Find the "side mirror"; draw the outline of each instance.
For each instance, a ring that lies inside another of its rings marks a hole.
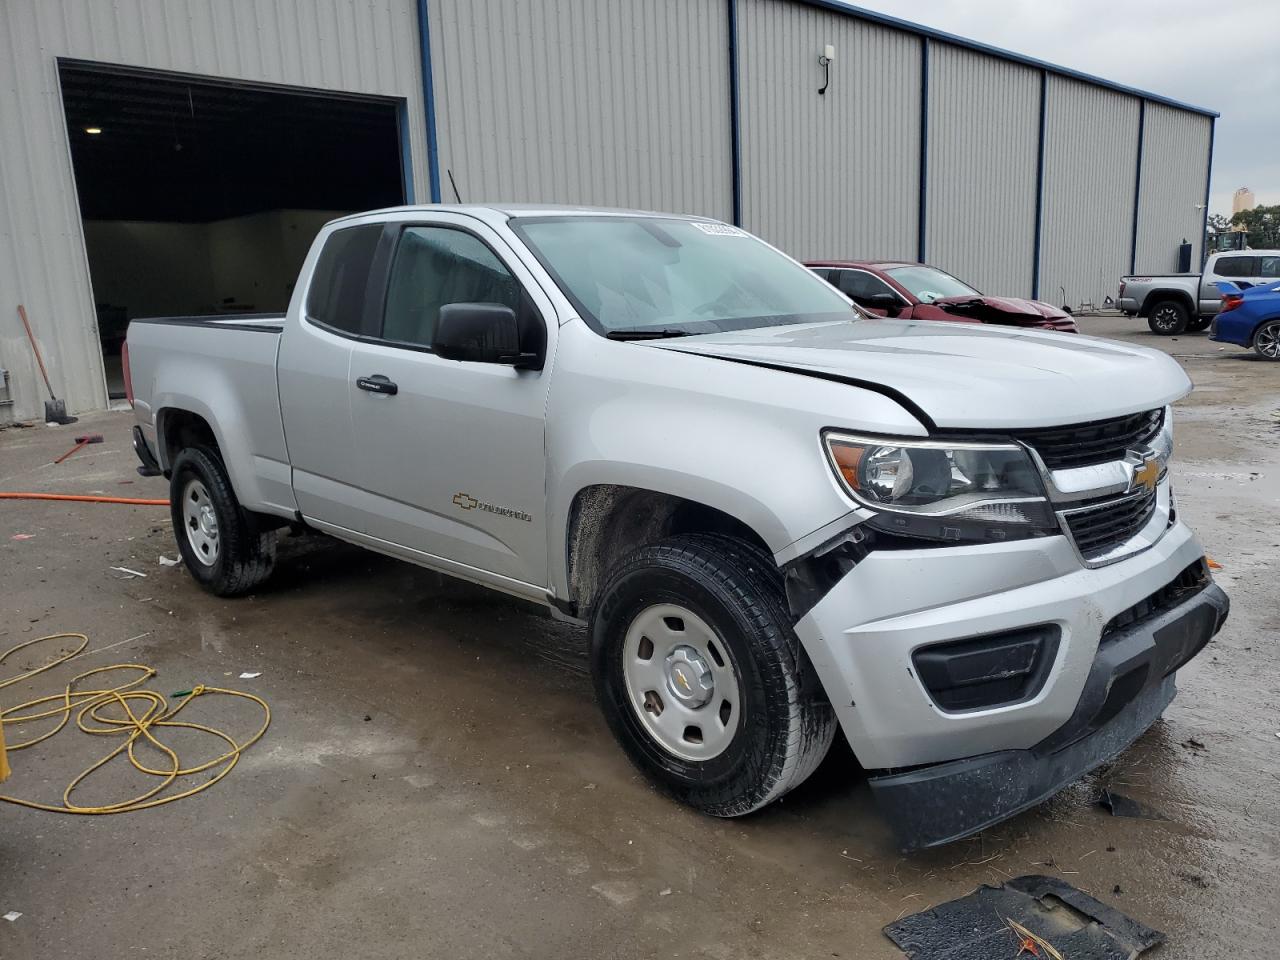
[[[902,306],[900,299],[892,293],[885,292],[874,294],[870,296],[861,298],[857,301],[860,305],[873,309],[877,309],[892,313],[898,312]]]
[[[445,359],[511,365],[519,368],[538,365],[538,354],[521,352],[519,331],[515,312],[508,306],[492,303],[465,302],[444,305],[440,309],[435,333],[431,346],[435,353]]]

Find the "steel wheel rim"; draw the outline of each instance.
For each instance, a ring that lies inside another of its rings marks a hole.
[[[1179,318],[1176,310],[1171,307],[1166,306],[1158,307],[1153,313],[1153,319],[1157,327],[1163,330],[1172,330],[1177,324]]]
[[[213,566],[217,561],[219,553],[219,535],[217,514],[205,485],[198,479],[192,479],[184,486],[182,498],[182,512],[185,533],[194,558],[204,566]]]
[[[1258,332],[1256,342],[1258,352],[1269,359],[1280,359],[1280,324],[1271,324],[1264,327]]]
[[[646,732],[663,750],[687,761],[707,761],[727,750],[738,728],[741,709],[741,685],[726,644],[706,622],[686,608],[673,604],[658,604],[643,609],[630,624],[623,645],[623,668],[624,680],[632,710]]]

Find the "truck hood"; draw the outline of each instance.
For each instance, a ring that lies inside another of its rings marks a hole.
[[[843,380],[888,394],[933,422],[924,426],[994,430],[1082,423],[1152,409],[1185,396],[1192,387],[1186,375],[1173,359],[1158,351],[1092,337],[913,320],[869,319],[791,325],[645,342],[646,346],[762,366],[828,379]]]

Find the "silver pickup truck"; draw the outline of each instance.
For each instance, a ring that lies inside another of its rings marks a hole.
[[[1213,254],[1206,260],[1202,274],[1144,275],[1125,276],[1120,279],[1117,307],[1127,315],[1146,318],[1151,331],[1161,335],[1177,335],[1189,330],[1195,332],[1208,328],[1220,307],[1221,295],[1216,284],[1219,280],[1230,281],[1246,288],[1256,283],[1280,278],[1280,250],[1248,250]]]
[[[717,817],[744,815],[787,793],[814,771],[841,729],[906,849],[949,842],[1029,807],[1122,750],[1152,724],[1175,695],[1174,674],[1220,629],[1229,605],[1177,510],[1166,468],[1173,448],[1171,405],[1191,388],[1179,366],[1159,352],[1068,334],[869,317],[803,266],[738,228],[699,217],[552,207],[421,206],[376,212],[330,222],[314,241],[286,315],[228,320],[181,318],[133,321],[127,336],[129,385],[141,471],[168,476],[177,543],[192,578],[219,596],[249,592],[272,571],[278,529],[313,530],[527,599],[588,628],[596,694],[608,725],[639,768],[675,798]]]

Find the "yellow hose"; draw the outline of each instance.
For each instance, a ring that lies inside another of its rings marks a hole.
[[[0,711],[0,728],[58,718],[53,728],[24,741],[7,743],[10,754],[46,741],[64,729],[75,711],[77,727],[85,734],[124,738],[122,742],[98,761],[76,776],[64,790],[61,807],[0,794],[0,801],[51,812],[88,815],[133,812],[184,799],[206,790],[229,774],[243,752],[263,737],[271,720],[269,704],[255,695],[224,688],[200,686],[174,696],[183,698],[172,710],[163,695],[138,688],[157,673],[147,665],[124,663],[90,669],[69,680],[62,693],[46,695]],[[199,696],[218,694],[250,700],[263,708],[263,722],[255,734],[242,743],[220,730],[201,724],[173,719]],[[132,798],[99,806],[82,806],[72,802],[72,793],[88,778],[124,752],[135,770],[160,780],[154,787]],[[206,732],[229,746],[221,756],[184,768],[176,752],[160,741],[156,732],[168,727]],[[0,666],[16,652],[46,641],[72,639],[81,641],[73,650],[43,665],[0,682],[1,690],[68,662],[84,652],[90,639],[81,633],[53,634],[17,644],[0,655]],[[115,671],[137,671],[138,675],[116,686],[97,689],[76,689],[76,685],[83,680]],[[182,792],[161,795],[177,778],[195,774],[220,767],[212,778]],[[151,768],[139,758],[134,747],[143,738],[168,759],[163,769]],[[144,705],[140,713],[134,711],[133,704]]]

